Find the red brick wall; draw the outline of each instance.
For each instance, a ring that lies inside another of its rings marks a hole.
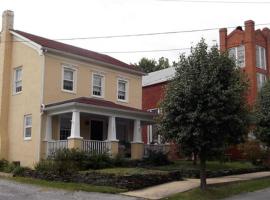
[[[164,92],[167,82],[162,82],[164,83],[160,83],[148,86],[143,87],[142,92],[142,108],[145,110],[156,108],[157,108],[159,103],[163,97],[164,96]]]
[[[145,110],[156,108],[157,108],[159,103],[162,99],[164,95],[164,91],[167,83],[165,82],[161,83],[160,83],[144,87],[143,86],[142,93],[142,109]],[[144,143],[147,143],[147,128],[145,125],[142,129],[142,136]]]

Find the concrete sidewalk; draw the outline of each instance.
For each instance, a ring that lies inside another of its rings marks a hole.
[[[129,196],[138,197],[148,199],[159,199],[167,197],[172,195],[190,190],[199,187],[200,183],[200,179],[187,179],[183,181],[177,181],[163,184],[143,189],[139,190],[132,191],[124,193],[122,194]],[[212,178],[207,179],[207,184],[214,184],[231,182],[248,180],[261,178],[266,177],[270,177],[270,172],[266,171],[268,172],[260,172],[237,175],[225,176],[224,177]]]

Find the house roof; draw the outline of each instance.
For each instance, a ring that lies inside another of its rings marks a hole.
[[[99,99],[84,97],[78,97],[80,98],[76,98],[68,100],[55,103],[46,105],[45,108],[47,108],[52,107],[69,103],[77,103],[89,105],[99,106],[109,108],[119,109],[121,110],[138,112],[146,114],[152,114],[152,113],[139,109],[130,107],[117,104],[113,102]]]
[[[11,30],[14,32],[42,46],[42,47],[56,50],[73,54],[92,59],[117,66],[136,71],[141,72],[141,70],[132,65],[127,64],[121,61],[107,55],[99,53],[85,49],[70,45],[53,40],[42,37],[28,33],[18,30]]]
[[[165,82],[173,78],[176,72],[174,67],[170,67],[165,69],[149,73],[148,75],[142,77],[142,86],[144,87],[152,85],[159,83]]]

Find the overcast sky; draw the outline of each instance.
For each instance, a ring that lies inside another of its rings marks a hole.
[[[257,24],[270,23],[269,12],[270,4],[251,4],[229,3],[203,3],[181,2],[181,0],[41,0],[0,0],[0,13],[8,9],[14,11],[15,15],[15,29],[20,30],[52,39],[61,38],[72,38],[98,36],[131,34],[187,30],[228,27],[243,25],[245,20],[253,19]],[[188,48],[199,41],[203,36],[210,45],[219,41],[218,29],[211,31],[140,37],[117,38],[109,39],[81,40],[64,41],[67,43],[99,52],[135,51],[148,50],[171,49],[179,49]],[[167,57],[172,61],[177,60],[179,53],[183,51],[179,51],[128,53],[108,53],[112,56],[128,63],[133,63],[144,57],[152,58]],[[237,1],[253,1],[251,0],[234,0]],[[255,28],[261,28],[260,25]]]

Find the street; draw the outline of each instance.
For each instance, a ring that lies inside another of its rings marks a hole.
[[[76,192],[69,191],[54,189],[44,188],[27,184],[23,184],[14,182],[8,180],[0,179],[0,200],[136,200],[139,198],[128,197],[120,195],[108,194],[100,193],[96,193],[80,192],[82,191]]]
[[[270,188],[266,189],[254,192],[242,194],[241,195],[237,195],[233,197],[225,199],[226,200],[269,200],[270,198]]]

